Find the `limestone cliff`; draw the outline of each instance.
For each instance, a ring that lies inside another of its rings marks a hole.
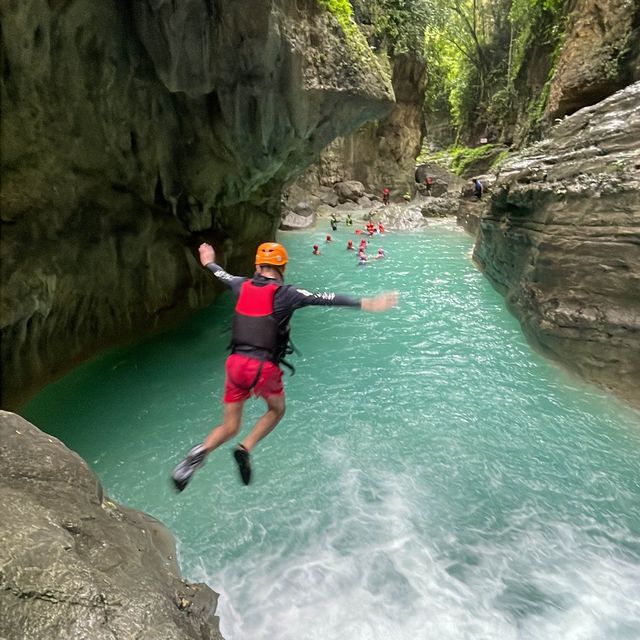
[[[222,640],[214,613],[218,596],[205,585],[188,583],[180,577],[173,538],[161,523],[147,515],[114,503],[104,495],[99,480],[79,456],[17,415],[0,411],[0,507],[3,515],[0,521],[0,637],[38,640],[138,638],[142,640]]]
[[[392,80],[396,103],[389,115],[376,122],[369,122],[352,134],[336,139],[322,152],[319,162],[289,188],[294,196],[288,202],[293,208],[297,203],[296,196],[312,191],[316,185],[328,186],[345,181],[357,181],[363,184],[366,191],[380,196],[384,186],[389,186],[398,197],[414,190],[415,159],[419,154],[424,134],[424,117],[422,112],[426,82],[425,60],[415,55],[402,53],[394,56],[392,62]]]
[[[214,294],[210,281],[193,256],[202,239],[215,242],[221,261],[233,269],[247,269],[256,243],[272,236],[278,224],[281,186],[308,167],[331,140],[389,112],[394,100],[388,78],[356,33],[346,36],[336,19],[314,0],[159,0],[120,2],[113,0],[28,0],[0,3],[2,24],[1,233],[2,300],[0,309],[4,407],[13,405],[28,391],[70,365],[115,342],[147,333],[175,316],[207,303]]]
[[[551,85],[546,115],[551,118],[570,114],[583,107],[594,104],[629,84],[640,79],[640,3],[629,0],[573,0],[564,43]]]
[[[583,376],[617,392],[640,407],[640,203],[640,81],[593,106],[582,109],[555,127],[548,138],[516,155],[502,166],[489,207],[482,217],[474,257],[497,288],[503,292],[526,330],[547,352]]]

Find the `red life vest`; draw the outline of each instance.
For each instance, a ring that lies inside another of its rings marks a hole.
[[[231,348],[233,353],[244,353],[278,363],[285,354],[288,343],[289,334],[288,327],[281,329],[273,314],[274,308],[274,297],[281,284],[276,282],[265,284],[258,284],[252,280],[247,280],[243,283],[236,305],[232,328]]]

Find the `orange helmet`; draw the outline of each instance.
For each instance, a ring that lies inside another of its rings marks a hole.
[[[260,245],[257,249],[255,263],[257,265],[264,265],[283,266],[287,264],[288,260],[288,255],[286,249],[281,244],[274,242],[268,242]]]

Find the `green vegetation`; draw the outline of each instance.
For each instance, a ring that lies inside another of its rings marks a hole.
[[[440,10],[426,30],[425,45],[433,75],[425,106],[427,114],[442,113],[445,101],[448,114],[458,131],[460,139],[476,143],[480,135],[496,141],[510,142],[515,126],[527,111],[531,120],[523,124],[527,130],[535,127],[543,112],[548,93],[544,95],[542,104],[539,97],[543,87],[532,85],[527,73],[531,63],[543,68],[543,78],[553,71],[554,54],[563,37],[566,0],[441,0]],[[521,107],[532,102],[537,103],[534,108]]]
[[[454,146],[441,150],[433,152],[424,149],[417,160],[417,164],[433,162],[462,177],[469,177],[474,173],[485,173],[489,168],[497,166],[508,155],[508,151],[502,145],[487,144],[477,147],[466,147]]]
[[[349,0],[319,0],[319,3],[325,6],[330,13],[337,19],[345,32],[351,32],[352,30],[357,28],[353,20],[353,9]]]
[[[354,17],[353,8],[349,0],[318,0],[321,5],[325,6],[330,13],[334,16],[340,25],[351,48],[358,55],[358,64],[364,65],[369,64],[379,64],[379,61],[373,56],[370,48],[365,38],[354,21]]]
[[[381,48],[393,55],[400,53],[413,52],[422,55],[424,51],[424,34],[430,18],[435,10],[435,0],[352,0],[356,21],[360,24],[368,27],[371,35],[370,41],[375,48]]]
[[[548,100],[550,79],[553,75],[564,33],[564,20],[570,0],[319,0],[336,18],[347,34],[363,33],[374,50],[394,55],[409,52],[424,56],[427,63],[428,80],[425,101],[426,121],[450,122],[457,135],[452,142],[476,146],[483,137],[494,143],[510,144],[537,133]]]

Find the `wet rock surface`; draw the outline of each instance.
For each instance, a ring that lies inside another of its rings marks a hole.
[[[189,583],[181,578],[176,560],[175,543],[170,533],[160,522],[145,514],[119,505],[104,495],[99,480],[82,459],[56,439],[42,432],[16,414],[0,411],[0,507],[2,514],[0,521],[0,637],[9,639],[38,640],[138,638],[142,640],[222,640],[214,614],[218,596],[206,585]]]
[[[497,288],[503,292],[528,333],[549,354],[588,379],[614,391],[638,407],[640,401],[640,83],[636,83],[593,106],[580,110],[555,127],[548,138],[506,161],[494,187],[491,201],[482,217],[474,257]]]

